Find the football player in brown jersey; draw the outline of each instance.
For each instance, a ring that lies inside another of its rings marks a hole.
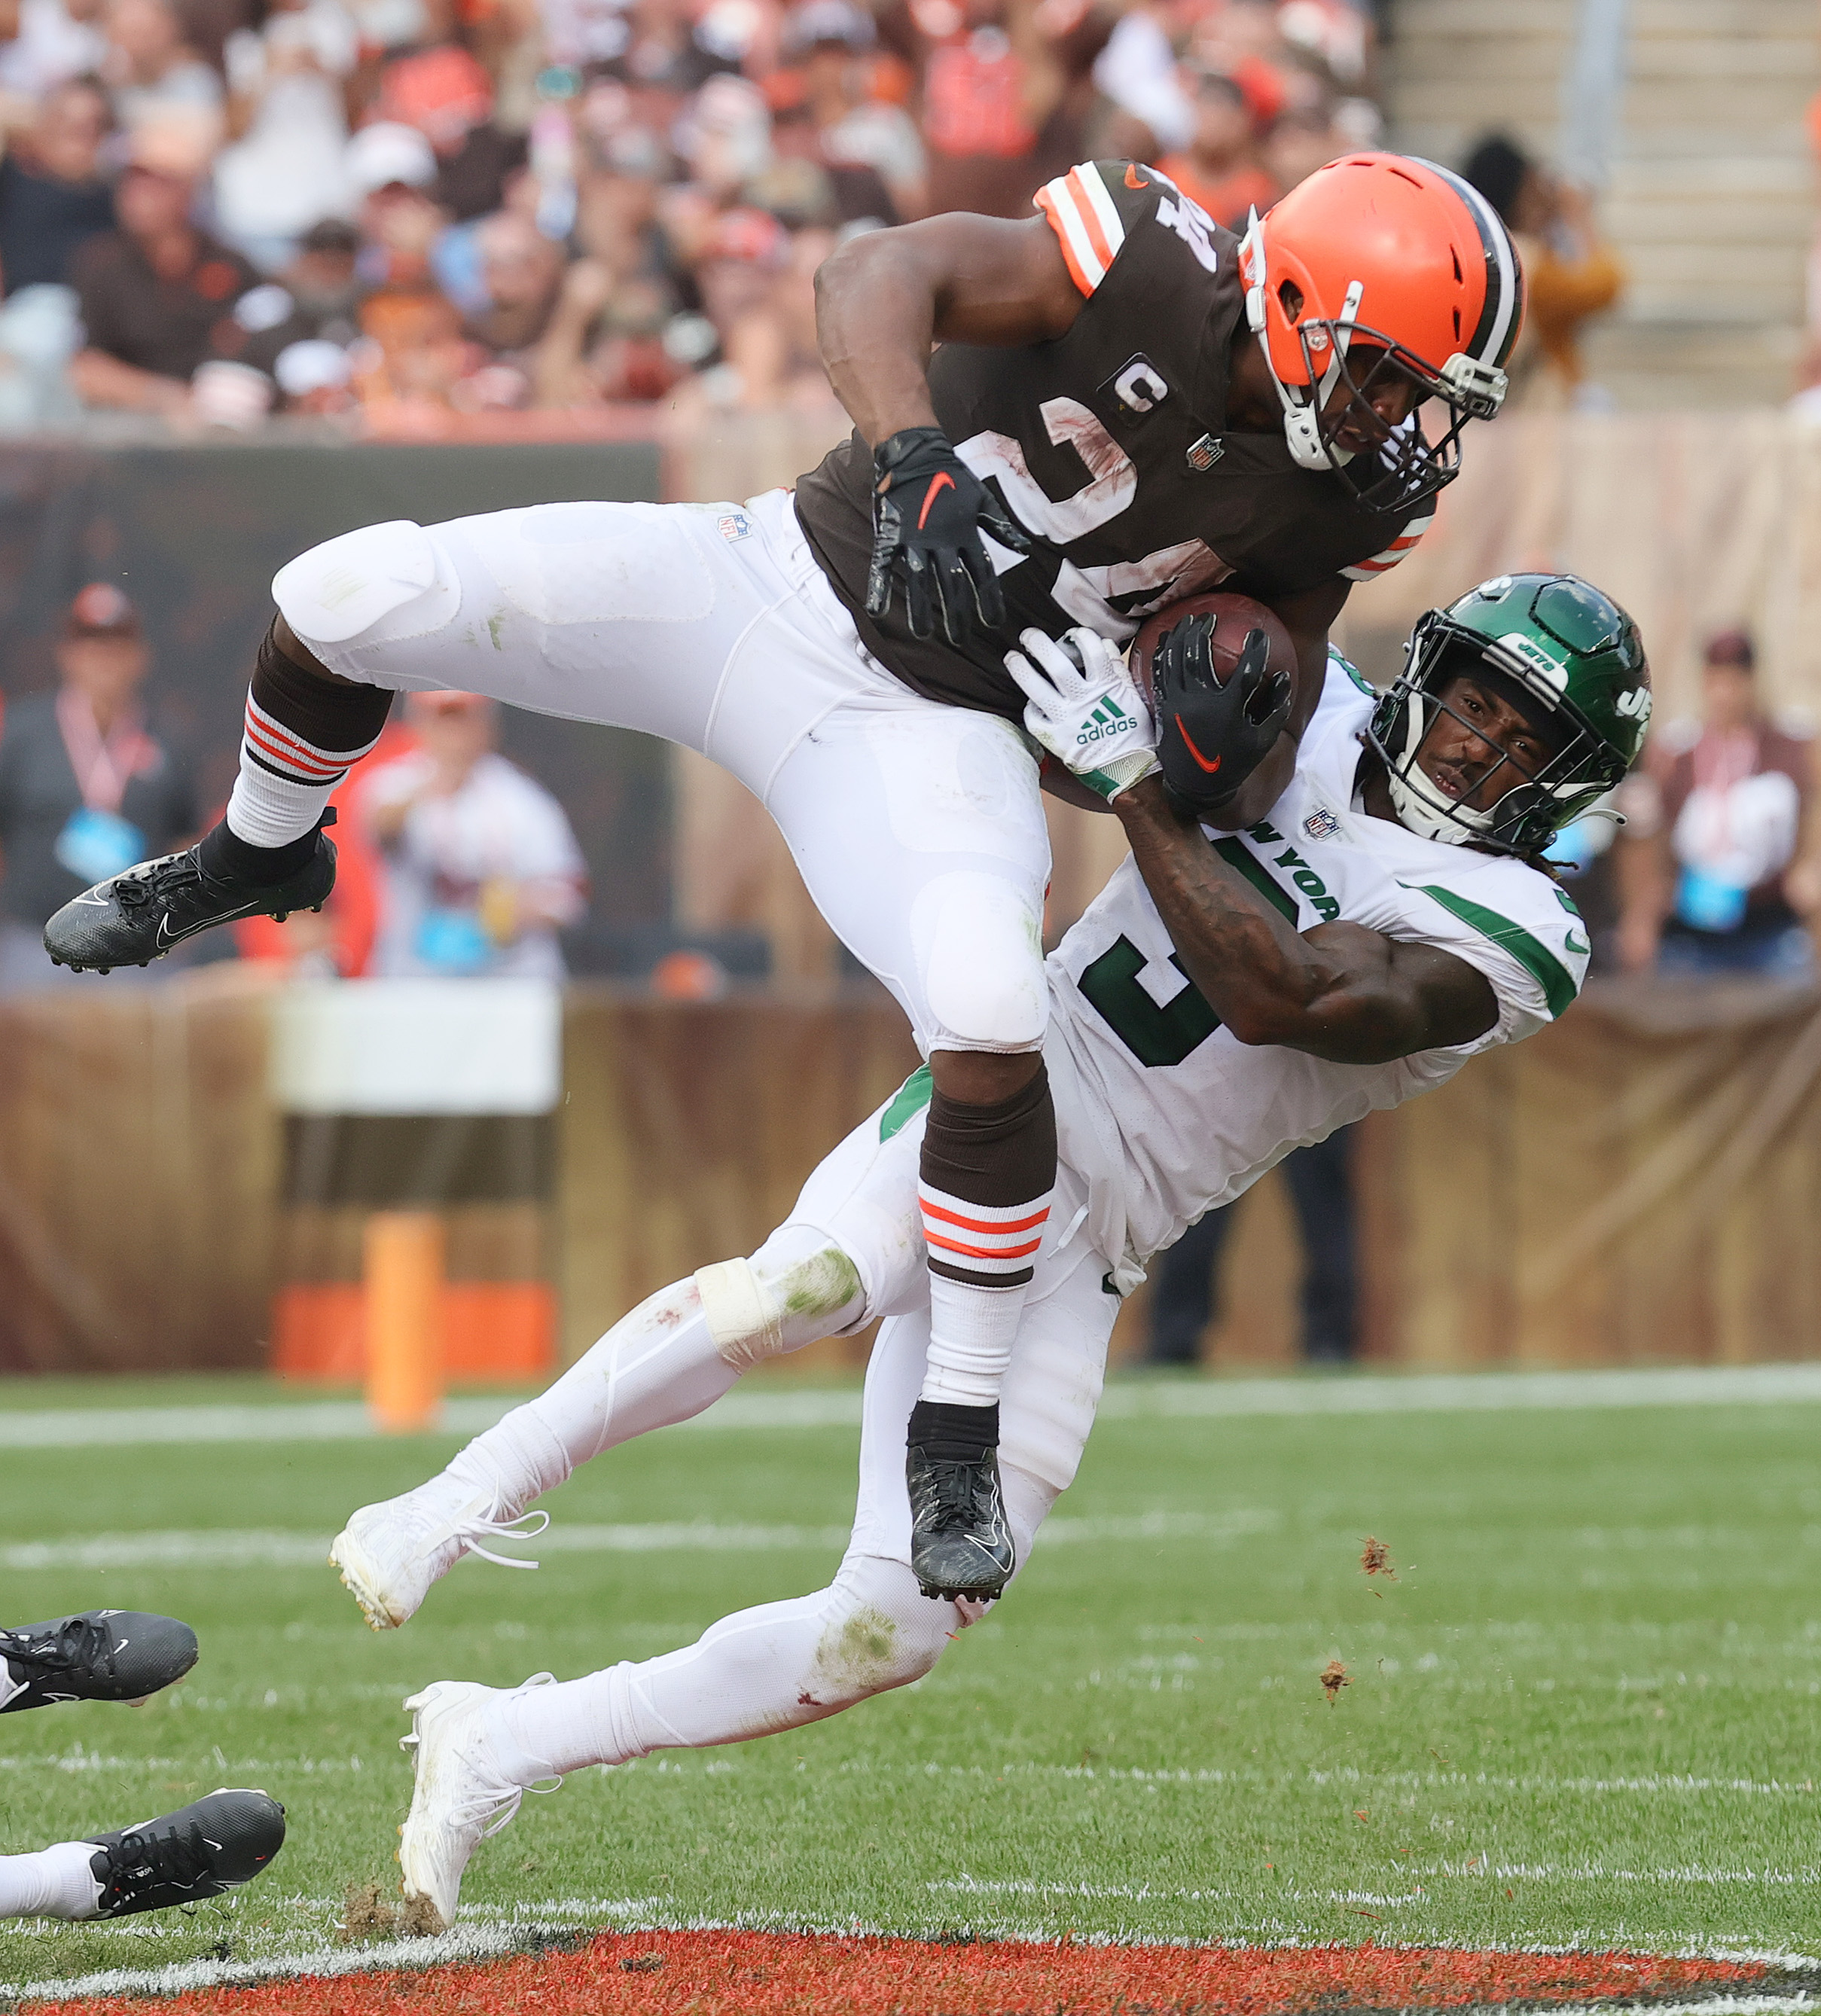
[[[929,1594],[995,1595],[1014,1564],[995,1459],[998,1391],[1051,1211],[1056,1125],[1040,1052],[1047,1011],[1040,935],[1049,857],[1038,774],[1003,653],[1027,628],[1057,636],[1079,625],[1122,642],[1150,610],[1219,584],[1266,601],[1289,628],[1302,677],[1254,779],[1226,772],[1234,813],[1282,790],[1320,684],[1326,630],[1353,581],[1396,563],[1456,468],[1463,423],[1497,410],[1523,303],[1518,262],[1495,213],[1458,177],[1405,157],[1365,153],[1319,170],[1237,239],[1152,168],[1124,161],[1084,164],[1047,186],[1024,223],[951,214],[853,241],[821,275],[821,336],[829,373],[858,431],[800,485],[736,506],[553,505],[423,527],[401,520],[344,534],[281,569],[248,702],[240,771],[225,820],[193,849],[129,869],[75,899],[46,927],[52,957],[85,968],[145,963],[217,923],[320,904],[333,880],[334,850],[322,831],[329,791],[379,736],[393,691],[459,687],[547,712],[646,729],[711,754],[767,804],[830,923],[905,1006],[934,1077],[920,1190],[934,1314],[928,1369],[908,1436],[919,1575]],[[1110,715],[1096,728],[1114,787],[1145,738]],[[1417,416],[1426,401],[1443,416],[1432,441]]]

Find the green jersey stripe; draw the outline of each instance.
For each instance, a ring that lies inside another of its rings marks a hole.
[[[930,1103],[933,1093],[933,1079],[928,1066],[922,1066],[912,1073],[895,1093],[880,1117],[880,1136],[881,1143],[892,1139],[917,1114]]]
[[[1281,887],[1238,838],[1227,837],[1212,842],[1215,851],[1247,880],[1294,925],[1297,916],[1297,900]]]
[[[1432,885],[1402,885],[1417,887],[1449,912],[1499,945],[1524,967],[1542,988],[1552,1019],[1558,1017],[1575,998],[1578,987],[1569,971],[1542,942],[1517,924],[1493,911],[1446,889]]]

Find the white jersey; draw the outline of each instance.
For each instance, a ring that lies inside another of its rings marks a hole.
[[[1430,841],[1360,809],[1355,797],[1363,730],[1377,697],[1332,653],[1326,685],[1290,784],[1265,819],[1240,834],[1209,833],[1215,847],[1301,931],[1339,919],[1448,951],[1485,974],[1498,999],[1498,1021],[1474,1042],[1369,1065],[1329,1062],[1287,1047],[1241,1046],[1225,1028],[1180,966],[1169,933],[1129,859],[1047,962],[1053,1012],[1045,1053],[1056,1094],[1061,1161],[1087,1180],[1089,1233],[1123,1293],[1142,1278],[1143,1262],[1211,1208],[1231,1202],[1289,1153],[1362,1117],[1445,1084],[1473,1054],[1527,1036],[1559,1016],[1580,991],[1590,949],[1584,925],[1570,899],[1549,877],[1515,859]]]

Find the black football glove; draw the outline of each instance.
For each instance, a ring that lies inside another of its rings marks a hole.
[[[1152,664],[1159,756],[1166,785],[1178,799],[1199,810],[1229,799],[1269,753],[1290,715],[1293,686],[1287,672],[1269,668],[1269,639],[1263,628],[1251,630],[1224,685],[1216,674],[1211,651],[1216,617],[1207,613],[1186,618],[1167,632],[1153,650]]]
[[[868,614],[881,617],[889,608],[894,578],[902,585],[910,632],[919,639],[932,635],[938,610],[945,640],[958,648],[965,644],[975,619],[988,629],[1005,624],[1005,604],[992,563],[981,539],[982,528],[998,542],[1021,553],[1029,550],[1030,539],[959,457],[941,428],[927,426],[902,429],[876,448],[873,542],[866,600]]]

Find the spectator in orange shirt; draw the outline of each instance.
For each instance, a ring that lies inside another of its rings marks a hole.
[[[1553,407],[1574,404],[1585,377],[1579,340],[1584,322],[1614,304],[1623,292],[1625,273],[1615,253],[1599,232],[1589,193],[1549,174],[1506,138],[1494,134],[1480,142],[1463,166],[1462,174],[1494,207],[1513,235],[1527,276],[1527,309],[1524,325],[1509,366],[1512,390],[1505,410],[1537,405]]]
[[[1194,98],[1194,127],[1187,149],[1159,162],[1160,169],[1218,223],[1243,232],[1250,210],[1267,211],[1280,192],[1258,160],[1256,134],[1248,96],[1238,82],[1222,72],[1210,70],[1201,74]]]

